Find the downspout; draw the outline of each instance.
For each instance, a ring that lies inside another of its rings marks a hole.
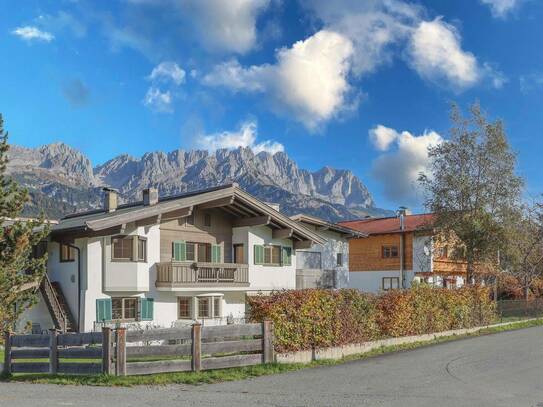
[[[400,223],[400,276],[401,288],[403,289],[407,287],[405,287],[404,264],[404,231],[405,227],[404,222],[404,214],[400,213],[399,219]]]
[[[67,244],[67,246],[77,251],[77,270],[78,268],[77,275],[78,273],[77,282],[77,331],[80,332],[81,320],[81,282],[80,284],[81,278],[81,257],[80,259],[81,253],[80,248],[76,246],[71,244]]]

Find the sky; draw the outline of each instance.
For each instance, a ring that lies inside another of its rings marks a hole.
[[[233,148],[241,145],[272,153],[284,151],[302,167],[313,171],[325,166],[352,170],[368,187],[379,207],[395,208],[403,204],[421,210],[421,194],[415,178],[428,164],[427,147],[446,141],[450,127],[449,113],[452,102],[465,109],[477,100],[491,120],[502,119],[513,148],[518,154],[520,174],[527,178],[527,195],[535,196],[543,192],[543,173],[540,168],[543,137],[543,0],[457,0],[453,1],[355,0],[121,0],[100,1],[74,0],[0,0],[0,108],[12,143],[31,147],[61,141],[81,150],[97,165],[123,152],[137,157],[148,151]]]

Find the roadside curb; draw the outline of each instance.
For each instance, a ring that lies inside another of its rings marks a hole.
[[[540,319],[542,318],[531,318],[529,319],[494,324],[477,327],[445,331],[436,333],[413,336],[390,338],[366,342],[333,347],[284,353],[277,353],[275,361],[278,363],[310,363],[314,361],[325,360],[339,360],[352,355],[363,354],[382,347],[395,346],[420,342],[429,342],[438,338],[452,336],[460,336],[475,333],[487,329],[495,328],[503,326],[513,326],[520,323],[524,323]]]

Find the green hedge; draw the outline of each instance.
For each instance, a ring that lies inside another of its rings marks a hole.
[[[288,290],[276,292],[269,296],[257,296],[248,298],[250,307],[249,316],[250,320],[257,322],[267,319],[274,321],[275,349],[280,352],[303,350],[362,342],[382,338],[415,335],[488,324],[496,319],[494,303],[490,300],[487,289],[479,287],[468,287],[452,290],[431,287],[421,285],[408,290],[396,290],[378,295],[365,294],[353,289],[331,290],[312,289],[304,290]]]

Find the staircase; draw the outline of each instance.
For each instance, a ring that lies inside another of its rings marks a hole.
[[[55,328],[63,332],[73,332],[77,331],[77,327],[69,308],[60,286],[58,282],[51,282],[47,274],[46,274],[40,286],[40,292],[41,292],[54,323],[55,324]]]

